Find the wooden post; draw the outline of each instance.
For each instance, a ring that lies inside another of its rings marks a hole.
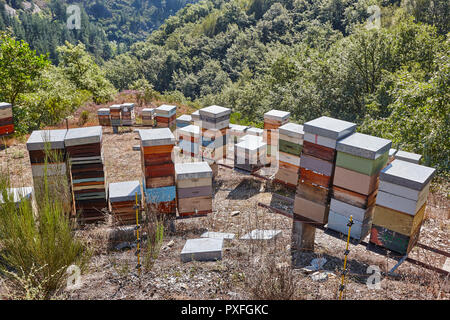
[[[292,236],[291,248],[292,256],[292,260],[294,267],[297,263],[300,253],[305,251],[314,252],[314,247],[315,235],[316,229],[314,225],[309,223],[305,223],[300,221],[296,221],[294,217],[293,223]]]

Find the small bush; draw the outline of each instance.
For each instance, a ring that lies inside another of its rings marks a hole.
[[[78,122],[78,125],[81,126],[85,125],[88,121],[89,117],[89,112],[87,110],[83,110],[81,114]]]
[[[159,255],[164,236],[164,223],[158,219],[155,215],[149,215],[147,218],[146,228],[147,236],[147,240],[145,246],[143,250],[144,254],[143,266],[146,271],[150,271]]]
[[[296,292],[296,288],[294,276],[291,267],[286,263],[279,263],[280,260],[271,255],[267,255],[262,264],[256,263],[253,269],[252,274],[246,275],[246,283],[253,297],[252,298],[256,300],[288,300],[293,299]]]
[[[75,265],[83,270],[88,258],[87,251],[81,242],[76,240],[72,232],[66,206],[68,191],[67,178],[65,174],[48,177],[46,172],[43,178],[35,182],[35,207],[30,199],[22,199],[17,205],[14,200],[14,195],[9,192],[10,184],[9,177],[0,171],[0,196],[2,200],[0,207],[0,273],[5,277],[8,288],[16,298],[29,299],[48,299],[63,288],[67,277],[66,271],[69,266]]]

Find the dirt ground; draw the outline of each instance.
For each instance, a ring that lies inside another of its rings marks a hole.
[[[111,226],[105,225],[93,226],[77,231],[77,235],[86,241],[89,248],[94,252],[87,271],[82,276],[82,287],[75,290],[66,290],[61,297],[67,299],[250,299],[261,297],[257,289],[259,284],[274,286],[274,281],[287,281],[286,292],[281,292],[278,298],[306,299],[336,299],[340,280],[340,271],[343,265],[345,242],[329,235],[320,230],[316,232],[315,252],[302,254],[298,267],[291,269],[291,252],[290,247],[292,223],[291,219],[258,206],[258,201],[288,211],[292,211],[292,204],[273,198],[272,193],[278,193],[293,198],[293,192],[264,180],[221,167],[214,183],[213,213],[206,217],[175,221],[175,232],[165,234],[161,251],[151,271],[143,273],[139,279],[135,268],[137,261],[134,248],[120,251],[108,251],[106,247],[105,231]],[[371,274],[366,273],[369,266],[376,266],[383,272],[388,272],[397,261],[369,251],[362,245],[350,245],[349,272],[346,294],[346,299],[450,299],[450,279],[406,262],[397,269],[396,276],[382,276],[381,289],[368,289],[366,282]],[[103,147],[107,182],[115,182],[141,179],[140,153],[131,149],[139,143],[138,134],[130,128],[117,135],[112,134],[111,128],[104,128]],[[449,203],[445,196],[430,194],[427,210],[427,219],[422,229],[420,242],[450,253],[450,240]],[[204,231],[232,232],[236,234],[235,240],[226,240],[222,261],[181,263],[180,253],[187,239],[199,238]],[[0,163],[3,170],[9,170],[14,187],[32,186],[31,169],[24,139],[10,142],[10,147],[0,152]],[[281,236],[274,241],[251,241],[239,240],[240,236],[254,229],[272,229],[281,230]],[[316,281],[301,268],[310,264],[311,260],[320,256],[327,260],[323,268],[328,274],[327,280]],[[416,247],[409,256],[442,268],[445,257]],[[272,168],[262,174],[270,177],[274,172]],[[95,119],[90,119],[87,125],[95,125]],[[275,264],[275,270],[268,268],[269,264]],[[280,277],[281,273],[288,278]]]

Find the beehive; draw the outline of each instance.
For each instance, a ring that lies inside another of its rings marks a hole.
[[[176,119],[176,126],[177,128],[181,128],[185,127],[189,125],[191,125],[192,119],[193,118],[189,115],[182,115]]]
[[[121,105],[117,105],[117,104],[115,105],[111,105],[110,108],[110,118],[111,126],[116,127],[118,127],[122,125],[121,118]]]
[[[146,108],[142,109],[141,118],[142,116],[142,124],[145,126],[153,126],[154,124],[154,109],[152,108]]]
[[[265,131],[264,140],[267,144],[267,155],[269,156],[276,155],[276,152],[273,153],[271,152],[272,148],[277,149],[277,144],[279,140],[278,135],[278,128],[288,123],[290,116],[290,112],[283,111],[277,110],[272,110],[264,114],[264,129]]]
[[[134,103],[125,103],[121,105],[121,113],[122,125],[125,126],[132,126],[134,122],[135,118],[134,105]]]
[[[70,159],[70,171],[76,211],[80,216],[81,222],[86,223],[94,222],[104,220],[105,215],[101,212],[107,208],[104,165],[102,149],[102,126],[89,127],[69,129],[64,139],[67,155]]]
[[[97,110],[98,119],[99,125],[104,126],[111,126],[110,113],[110,109],[108,108],[101,108]]]
[[[337,142],[353,133],[356,127],[356,124],[328,117],[321,117],[304,124],[303,128],[304,132],[304,139],[300,162],[300,174],[294,206],[294,214],[311,219],[313,221],[325,224],[328,220],[330,191],[335,164],[336,146]]]
[[[390,140],[383,139],[376,137],[359,133],[355,133],[337,142],[337,150],[336,165],[333,182],[333,187],[339,187],[341,192],[339,200],[335,198],[331,199],[328,228],[339,232],[346,235],[348,234],[348,222],[351,214],[354,224],[352,227],[350,236],[357,240],[363,239],[369,234],[372,224],[374,208],[373,200],[376,196],[379,180],[379,174],[382,168],[387,164],[389,156],[389,151],[392,144]],[[353,204],[352,199],[355,196],[359,197],[361,203],[366,203],[369,205],[358,206]],[[353,192],[352,196],[347,196],[346,191]],[[370,197],[373,201],[368,201]]]
[[[201,137],[200,136],[200,127],[193,125],[189,125],[182,128],[177,129],[177,133],[179,142],[179,146],[182,153],[193,158],[199,158],[199,149]]]
[[[226,158],[227,140],[227,133],[231,111],[231,109],[218,106],[210,106],[199,110],[201,125],[201,132],[202,130],[201,138],[200,153],[203,161],[209,162],[215,176],[217,172],[217,161]]]
[[[429,191],[430,183],[435,173],[435,169],[396,159],[382,170],[380,174],[380,181],[370,238],[370,242],[403,255],[408,254],[418,241],[420,231],[424,218],[427,198]]]
[[[267,149],[266,151],[267,144],[262,141],[262,137],[250,135],[243,137],[241,142],[235,144],[234,157],[234,168],[242,170],[252,173],[258,170],[266,164],[266,157]]]
[[[152,213],[159,214],[167,214],[171,215],[176,213],[176,198],[175,175],[175,170],[172,155],[173,148],[175,144],[175,138],[169,128],[160,128],[158,129],[139,130],[141,145],[141,158],[143,173],[143,182],[145,198],[147,206]]]
[[[212,180],[213,172],[207,162],[195,162],[193,163],[180,163],[175,165],[177,192],[177,205],[179,216],[196,215],[205,215],[212,212]]]
[[[60,130],[37,130],[32,132],[26,144],[29,155],[31,165],[34,187],[39,198],[44,189],[46,185],[50,193],[53,194],[70,190],[71,185],[70,176],[66,163],[65,137],[68,131],[65,128]],[[60,194],[66,198],[64,202],[64,209],[70,214],[72,207],[72,199],[63,194]],[[47,177],[46,181],[43,177]]]
[[[141,198],[141,187],[139,181],[125,181],[127,182],[110,183],[108,187],[108,195],[110,210],[112,214],[113,219],[113,223],[117,225],[136,224],[136,195],[137,197],[137,204],[140,208]]]
[[[2,102],[1,104],[0,102],[0,137],[14,133],[14,126],[13,117],[12,106],[11,104]]]
[[[175,125],[177,107],[176,106],[168,105],[162,105],[155,109],[154,117],[156,122],[156,126],[159,128],[169,128],[174,129]]]
[[[300,163],[300,158],[303,146],[303,137],[304,135],[303,126],[295,123],[288,123],[279,127],[278,132],[279,140],[277,145],[279,164],[278,170],[275,176],[275,181],[286,185],[293,188],[296,188],[299,179]]]
[[[200,114],[199,110],[196,111],[191,114],[191,124],[194,125],[198,126],[200,127],[201,125]]]

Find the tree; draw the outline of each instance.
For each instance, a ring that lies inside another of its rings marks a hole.
[[[153,85],[149,83],[146,79],[139,79],[134,82],[129,88],[136,91],[135,95],[139,106],[140,107],[141,107],[145,104],[147,104],[151,102],[154,98],[158,98],[159,97],[159,93],[158,92],[154,90]]]
[[[409,70],[405,67],[394,73],[389,75],[391,86],[387,91],[391,98],[392,103],[387,106],[388,116],[380,117],[378,111],[370,112],[366,117],[361,129],[364,132],[391,139],[394,145],[403,150],[418,153],[424,155],[424,165],[436,167],[442,173],[450,174],[450,112],[448,106],[450,95],[448,88],[450,84],[450,60],[448,54],[450,47],[450,41],[447,40],[441,53],[437,55],[435,62],[436,70],[430,79],[420,70]]]
[[[34,88],[36,79],[41,75],[42,71],[48,67],[50,62],[45,55],[36,55],[36,52],[30,49],[29,45],[23,41],[18,41],[4,33],[0,33],[0,97],[5,100],[14,105],[19,94],[29,92]]]
[[[97,103],[104,103],[111,100],[116,91],[112,84],[106,79],[104,70],[99,67],[94,61],[93,57],[86,52],[84,44],[80,43],[75,46],[66,41],[66,45],[58,47],[57,51],[59,55],[60,62],[59,66],[70,81],[75,84],[78,89],[82,90],[86,90],[92,93],[94,101]]]
[[[42,74],[39,80],[39,84],[33,92],[19,95],[18,104],[15,118],[16,130],[19,134],[28,132],[39,129],[43,126],[56,125],[64,118],[71,114],[81,105],[91,98],[90,92],[77,89],[76,85],[67,79],[61,69],[54,66],[50,66]]]

